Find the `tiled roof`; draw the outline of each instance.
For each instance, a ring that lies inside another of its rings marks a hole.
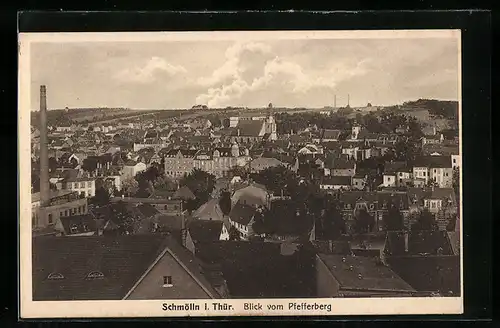
[[[192,191],[186,186],[183,186],[176,191],[173,196],[173,199],[181,199],[185,200],[194,199],[196,198]]]
[[[165,236],[148,236],[84,237],[37,237],[33,239],[33,300],[118,300],[123,298],[133,285],[162,250]],[[86,279],[87,275],[94,271],[101,272],[104,276],[100,279]],[[65,279],[55,280],[47,279],[50,273],[60,273]]]
[[[451,161],[451,157],[449,156],[424,156],[422,157],[417,159],[414,164],[413,166],[416,167],[420,167],[441,168],[451,168],[452,166]]]
[[[210,199],[209,201],[202,205],[195,211],[194,211],[192,215],[194,218],[198,218],[206,220],[212,219],[213,220],[223,220],[223,214],[221,209],[220,208],[218,199]]]
[[[460,296],[461,283],[460,276],[460,256],[398,256],[396,257],[387,257],[386,260],[390,267],[402,278],[418,291],[435,292],[440,292],[445,296]],[[453,294],[448,294],[450,290]]]
[[[189,232],[193,240],[197,242],[205,242],[218,241],[220,237],[223,225],[223,221],[213,220],[193,220],[189,223],[188,228]]]
[[[239,136],[245,136],[258,137],[261,131],[264,122],[259,120],[240,120],[236,128],[231,134],[233,136],[237,136],[239,130]]]
[[[96,221],[91,215],[87,214],[85,215],[80,215],[64,217],[60,217],[60,221],[63,227],[65,234],[74,234],[95,231],[97,230],[97,226]]]
[[[328,254],[318,254],[319,257],[328,268],[332,274],[339,283],[342,288],[351,288],[367,290],[388,290],[410,292],[415,291],[412,287],[387,266],[377,264],[376,260],[371,257],[353,256],[347,256]]]
[[[52,199],[54,198],[64,196],[73,193],[73,191],[69,190],[49,190],[49,198]],[[35,202],[40,201],[40,192],[36,192],[38,193],[32,193],[31,195],[31,199],[32,203]]]
[[[295,236],[302,237],[308,235],[312,229],[314,223],[312,218],[301,211],[297,212],[297,204],[287,200],[277,200],[272,202],[269,212],[265,215],[266,225],[269,229],[268,233],[273,235],[288,236]]]
[[[338,139],[342,131],[338,130],[325,129],[322,131],[321,138],[324,139]]]
[[[141,204],[137,206],[138,211],[139,210],[143,217],[152,217],[160,213],[150,204]]]
[[[386,162],[384,165],[384,173],[391,173],[393,174],[402,171],[407,172],[408,168],[407,167],[407,163],[403,161],[398,161],[394,162]]]
[[[335,185],[350,186],[351,184],[351,177],[349,176],[329,176],[322,179],[321,185]]]
[[[239,203],[236,203],[229,214],[230,219],[233,221],[243,225],[248,225],[254,216],[255,214],[255,210],[253,207]]]
[[[308,254],[300,257],[300,262],[295,255],[281,256],[281,244],[272,242],[220,241],[221,242],[201,243],[197,246],[196,256],[208,263],[219,265],[227,282],[231,298],[269,298],[314,297],[316,289],[314,279],[309,279],[314,275],[315,267],[314,254]]]

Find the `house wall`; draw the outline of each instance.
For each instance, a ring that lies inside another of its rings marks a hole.
[[[206,299],[211,298],[196,282],[190,275],[174,258],[168,251],[139,284],[127,299],[134,300],[161,299]],[[173,287],[163,287],[163,276],[171,276]]]
[[[316,255],[316,266],[315,264],[316,272],[316,297],[321,298],[338,297],[340,286],[339,284],[323,261]]]
[[[459,168],[461,165],[461,156],[459,155],[451,155],[451,158],[452,168]]]
[[[452,183],[453,169],[451,168],[430,168],[429,171],[430,178],[436,181],[440,188],[447,188],[452,187]]]
[[[189,174],[193,170],[194,166],[194,158],[190,157],[186,158],[182,157],[175,157],[173,158],[165,158],[165,174],[168,176],[180,178],[185,174]]]
[[[355,175],[355,168],[353,169],[335,169],[331,170],[331,175],[336,176],[351,176],[351,177]]]
[[[219,240],[229,240],[229,235],[228,230],[227,230],[225,225],[223,224],[222,226],[222,230],[220,235]]]
[[[391,187],[396,186],[396,176],[394,175],[384,175],[383,178],[383,186],[386,187]]]
[[[43,208],[39,207],[32,208],[36,213],[31,215],[33,217],[37,218],[32,222],[33,228],[45,228],[51,225],[55,225],[61,216],[62,217],[74,215],[82,215],[88,213],[87,198],[83,198],[81,199],[77,199],[70,202],[65,203],[47,207]]]
[[[85,197],[94,197],[95,195],[95,181],[93,180],[89,180],[87,181],[82,181],[68,182],[65,187],[65,189],[70,190],[77,192],[78,192],[78,194],[84,193]]]
[[[414,179],[420,179],[425,181],[425,183],[427,183],[429,179],[429,171],[427,167],[413,167],[413,175]]]
[[[352,187],[355,189],[359,190],[363,190],[365,187],[366,183],[365,179],[354,179],[353,177],[352,183]]]

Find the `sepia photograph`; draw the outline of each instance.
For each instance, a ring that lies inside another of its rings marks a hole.
[[[112,317],[409,314],[457,314],[463,312],[461,172],[461,59],[460,30],[382,30],[374,31],[300,31],[80,33],[19,33],[20,275],[21,316],[27,318],[60,317]]]

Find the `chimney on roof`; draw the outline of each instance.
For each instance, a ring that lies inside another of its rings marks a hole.
[[[46,206],[48,205],[50,196],[49,195],[49,171],[48,148],[48,142],[47,119],[47,113],[46,90],[46,86],[41,84],[40,89],[40,120],[39,124],[40,136],[40,202],[42,207]]]

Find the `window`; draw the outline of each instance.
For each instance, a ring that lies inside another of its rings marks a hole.
[[[424,172],[426,171],[422,172],[422,174],[425,178],[426,175],[426,172]]]
[[[48,224],[52,224],[53,222],[52,214],[48,214]]]
[[[453,159],[453,163],[456,164],[456,159]]]
[[[90,272],[87,276],[87,279],[102,279],[104,278],[104,274],[102,272],[98,271],[94,271]]]
[[[78,214],[82,213],[81,212],[81,208],[79,205],[77,212],[78,210]]]
[[[73,224],[70,229],[70,231],[73,235],[73,233],[77,233],[78,231],[78,226],[75,224]]]
[[[163,287],[173,287],[172,278],[172,276],[163,276]]]
[[[68,210],[65,210],[64,212],[64,216],[68,216]]]
[[[60,273],[50,273],[47,278],[47,279],[52,280],[59,280],[64,279],[64,276]]]
[[[436,208],[436,203],[435,202],[431,202],[431,208]]]
[[[61,210],[60,215],[61,218],[62,216],[63,218],[64,214]]]
[[[85,188],[85,182],[80,182],[80,188]]]
[[[87,187],[90,188],[91,188],[92,184],[92,182],[90,181],[87,182]]]

